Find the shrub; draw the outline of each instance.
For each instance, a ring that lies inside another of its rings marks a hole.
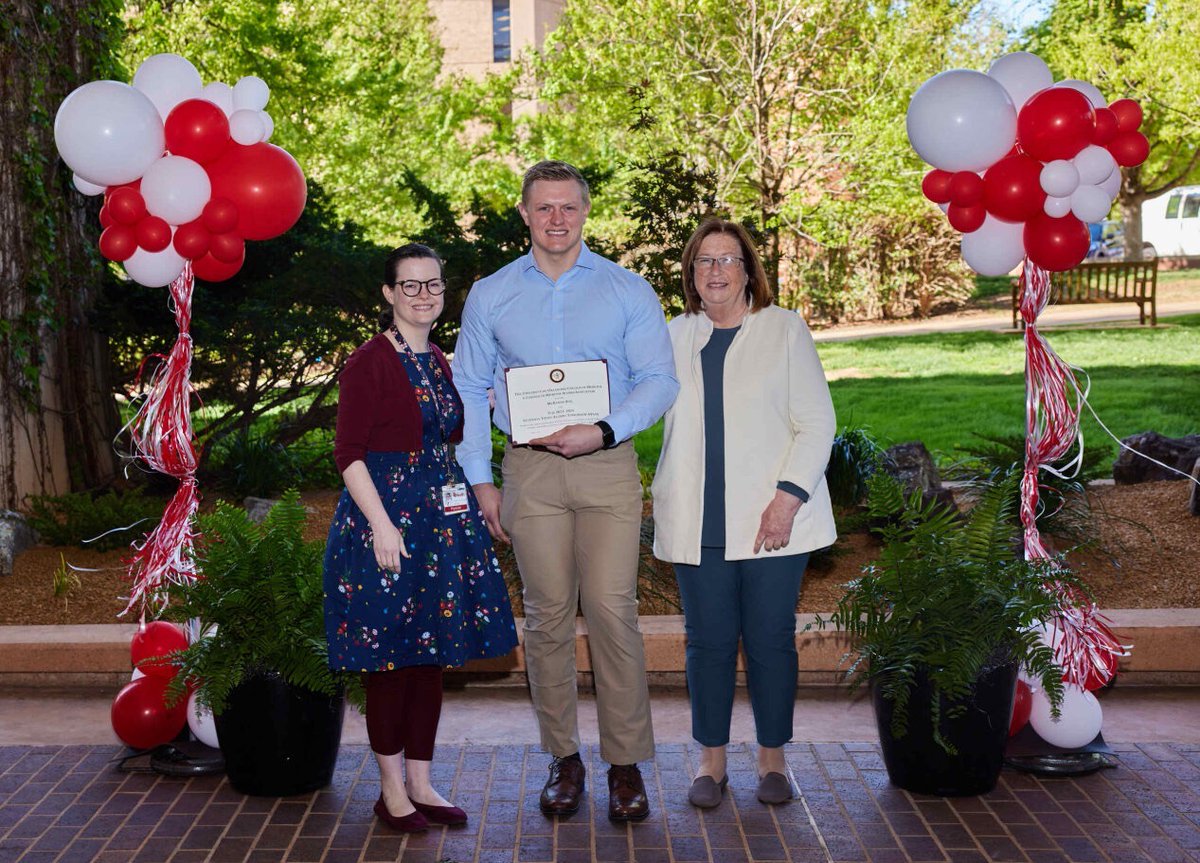
[[[79,492],[57,495],[30,496],[26,512],[30,524],[40,535],[43,542],[53,545],[71,545],[103,551],[124,547],[147,531],[161,518],[165,505],[162,500],[146,497],[138,487],[124,492],[110,490],[102,494]]]

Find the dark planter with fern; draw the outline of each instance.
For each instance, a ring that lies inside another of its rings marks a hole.
[[[1047,565],[1020,559],[1011,479],[983,490],[966,517],[933,501],[924,503],[918,491],[906,499],[897,480],[881,471],[872,476],[867,508],[883,545],[878,559],[848,586],[833,615],[823,624],[834,624],[848,632],[856,657],[850,671],[855,683],[870,682],[885,761],[892,783],[913,792],[952,796],[986,793],[995,785],[1002,765],[1018,668],[1023,664],[1057,706],[1062,694],[1061,670],[1032,627],[1055,612],[1057,601],[1047,582],[1052,577]],[[1070,572],[1054,571],[1052,578],[1078,584]]]
[[[304,512],[296,492],[288,492],[261,524],[252,523],[243,510],[220,501],[214,512],[199,519],[201,538],[197,552],[202,577],[191,585],[171,587],[167,617],[180,621],[199,619],[203,628],[217,627],[177,655],[181,668],[171,688],[181,696],[186,682],[197,686],[199,702],[212,708],[230,783],[246,794],[277,796],[305,793],[330,783],[341,735],[345,688],[358,693],[357,679],[336,674],[329,669],[322,610],[322,543],[303,541]]]

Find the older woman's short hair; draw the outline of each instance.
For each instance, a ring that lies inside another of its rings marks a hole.
[[[588,183],[579,170],[574,166],[562,161],[552,160],[543,160],[530,167],[526,172],[523,179],[521,194],[521,202],[527,202],[532,184],[540,180],[553,181],[563,181],[572,180],[578,183],[581,189],[583,204],[590,205],[590,192]]]
[[[695,285],[694,264],[701,244],[705,238],[713,234],[726,234],[735,238],[741,247],[744,269],[748,276],[746,295],[748,305],[751,311],[757,311],[772,304],[775,296],[768,282],[761,258],[750,235],[742,225],[723,219],[708,219],[700,225],[686,243],[682,259],[682,279],[686,314],[697,314],[702,311],[703,303]]]

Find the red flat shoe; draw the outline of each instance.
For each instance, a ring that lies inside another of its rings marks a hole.
[[[418,813],[423,814],[430,823],[452,826],[466,825],[468,817],[463,809],[453,806],[440,806],[423,804],[409,798]]]
[[[429,826],[429,822],[419,810],[400,817],[394,816],[388,811],[382,795],[377,801],[374,807],[374,812],[380,820],[393,829],[405,833],[418,833],[426,831]]]

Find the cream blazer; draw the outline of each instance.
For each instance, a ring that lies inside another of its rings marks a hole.
[[[724,369],[726,560],[798,554],[830,546],[837,537],[825,474],[835,430],[835,416],[825,377],[810,333],[801,315],[772,305],[746,316],[726,355]],[[662,449],[652,488],[655,531],[654,555],[664,561],[696,565],[700,562],[704,474],[704,423],[703,386],[700,353],[714,330],[711,320],[704,313],[678,316],[668,324],[680,390],[674,405],[666,412]],[[762,513],[773,497],[779,480],[794,483],[811,495],[797,513],[788,546],[775,552],[752,552]]]

